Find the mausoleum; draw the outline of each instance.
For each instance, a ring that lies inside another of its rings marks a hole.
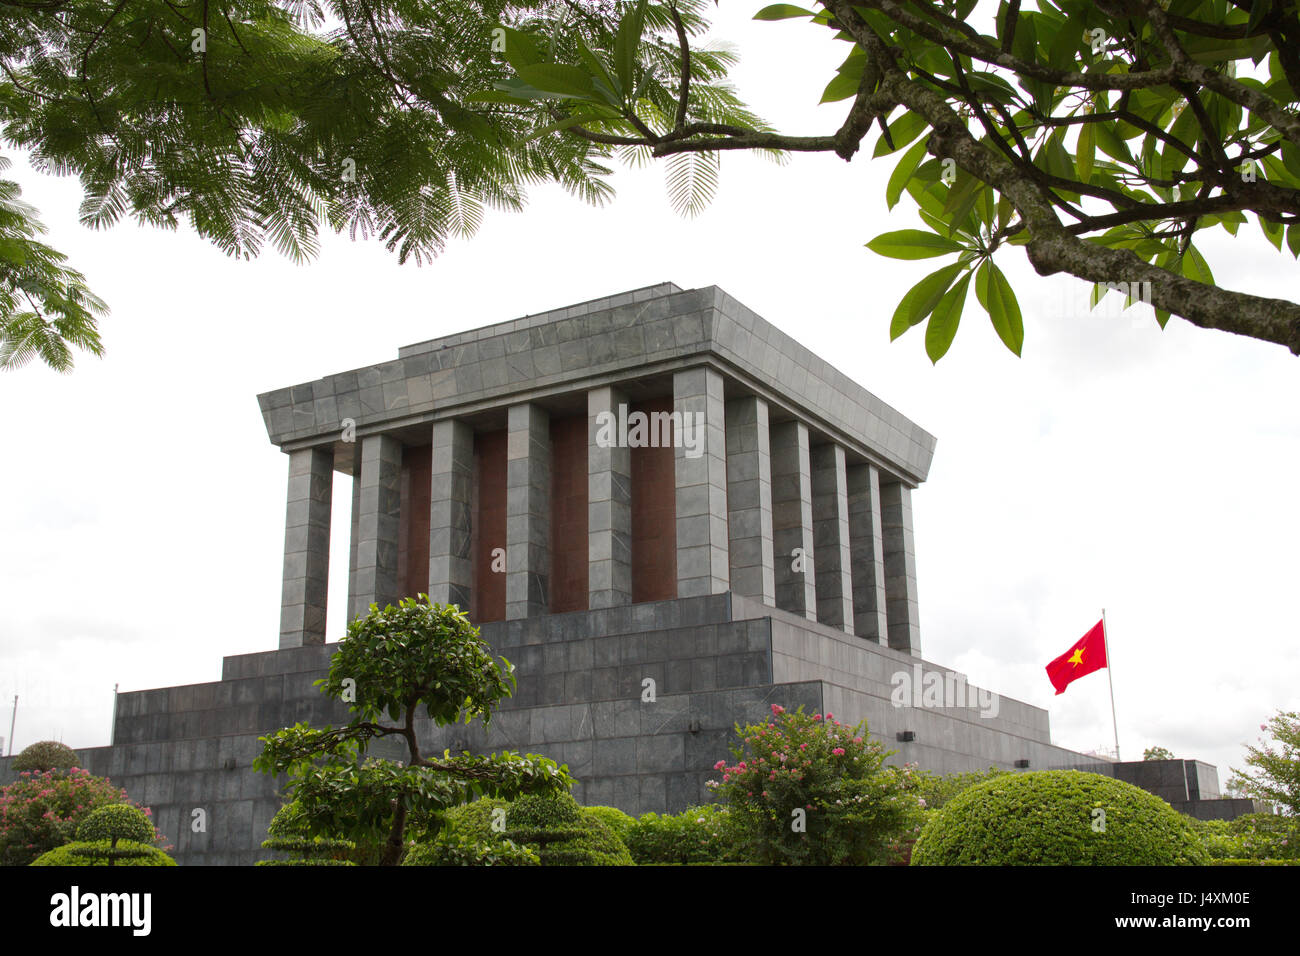
[[[773,704],[829,711],[850,724],[861,720],[904,761],[944,774],[988,767],[1077,767],[1115,775],[1123,766],[1053,746],[1046,711],[977,687],[922,656],[912,508],[935,451],[935,437],[717,287],[684,290],[667,283],[410,345],[390,361],[267,392],[258,398],[271,442],[288,457],[282,603],[277,649],[226,658],[219,682],[120,694],[112,746],[82,751],[88,770],[111,778],[153,811],[182,863],[245,863],[261,857],[266,826],[280,803],[275,781],[251,770],[259,736],[301,720],[340,723],[346,711],[312,687],[328,667],[327,601],[331,538],[349,536],[348,614],[422,593],[465,608],[489,644],[516,665],[518,688],[488,728],[418,725],[423,749],[538,752],[569,765],[580,803],[672,812],[710,799],[706,786],[737,724],[764,719]],[[1193,761],[1171,761],[1160,793],[1176,805],[1218,795],[1215,768]],[[335,474],[351,475],[350,527],[331,527]],[[930,701],[915,690],[926,682],[958,691]],[[194,833],[194,810],[202,810],[207,828]]]

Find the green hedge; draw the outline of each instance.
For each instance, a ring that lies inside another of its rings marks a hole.
[[[29,865],[34,866],[108,866],[110,862],[106,859],[78,856],[75,851],[91,849],[105,853],[111,852],[109,840],[88,842],[76,842],[63,845],[43,854]],[[176,862],[164,852],[146,844],[132,841],[119,841],[117,845],[118,850],[141,852],[142,856],[114,860],[114,866],[177,866]]]
[[[1256,859],[1226,859],[1213,859],[1209,861],[1209,865],[1216,866],[1300,866],[1300,860]]]
[[[1129,784],[1101,775],[1076,771],[1034,771],[993,778],[960,793],[928,819],[913,850],[912,865],[1197,865],[1208,862],[1208,856],[1189,821],[1156,796]],[[1094,810],[1105,811],[1104,823]]]
[[[1300,859],[1300,822],[1296,818],[1263,813],[1252,813],[1231,820],[1193,821],[1193,825],[1211,857],[1218,859]]]
[[[693,807],[674,815],[649,812],[641,816],[624,839],[633,859],[638,865],[695,864],[704,865],[734,860],[737,846],[732,820],[727,809],[717,805]]]

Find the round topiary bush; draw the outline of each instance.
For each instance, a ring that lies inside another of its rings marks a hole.
[[[91,812],[79,825],[76,832],[77,840],[83,842],[123,840],[147,844],[152,844],[156,838],[156,832],[148,816],[139,808],[124,804],[102,806]]]
[[[69,843],[44,853],[29,865],[33,866],[110,866],[108,855],[114,851],[107,840]],[[137,855],[112,860],[114,866],[177,866],[175,860],[161,850],[144,843],[119,840],[116,847],[118,851],[139,853]],[[86,852],[103,855],[97,856],[80,855]]]
[[[75,751],[60,742],[54,741],[41,741],[32,744],[25,748],[13,759],[12,768],[15,772],[29,771],[34,772],[43,772],[53,770],[66,770],[79,766],[80,761]]]
[[[626,844],[628,835],[631,830],[637,823],[636,819],[623,811],[613,807],[602,806],[582,807],[580,812],[586,817],[598,820],[607,827]]]
[[[551,796],[524,796],[513,802],[507,810],[507,830],[504,835],[515,843],[535,848],[543,866],[608,866],[635,865],[626,847],[610,828],[593,817],[584,815],[570,793]]]
[[[1097,774],[1074,771],[1036,771],[995,777],[960,793],[930,817],[913,849],[912,865],[1204,865],[1209,858],[1189,821],[1158,797],[1132,785]]]

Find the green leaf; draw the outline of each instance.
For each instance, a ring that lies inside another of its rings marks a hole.
[[[1076,164],[1080,180],[1086,184],[1090,181],[1094,164],[1096,145],[1095,123],[1084,123],[1079,134],[1076,150]]]
[[[880,255],[892,258],[909,260],[930,258],[962,251],[964,247],[960,244],[937,234],[915,229],[907,229],[881,234],[866,244],[868,248]]]
[[[856,76],[848,73],[838,73],[827,85],[818,104],[841,101],[855,96],[861,83],[862,74],[860,70]]]
[[[922,140],[911,147],[898,162],[887,184],[886,196],[888,208],[892,210],[899,200],[908,181],[915,172],[921,160],[926,154],[926,141]]]
[[[1012,287],[999,268],[990,260],[986,260],[976,274],[976,289],[978,299],[989,315],[996,332],[1005,345],[1017,356],[1021,356],[1024,334],[1022,316]]]
[[[1287,227],[1286,236],[1287,245],[1294,257],[1300,258],[1300,224],[1294,223]]]
[[[617,77],[623,90],[628,91],[632,89],[637,53],[643,32],[646,4],[646,0],[640,0],[635,8],[623,17],[619,25],[616,37],[614,54]]]
[[[926,328],[925,345],[927,355],[934,364],[948,351],[956,332],[963,309],[970,280],[969,271],[949,291],[945,293],[933,311]]]
[[[593,99],[594,89],[592,76],[579,67],[560,64],[537,64],[516,69],[519,78],[536,89],[569,97],[583,99]]]
[[[873,158],[881,156],[901,148],[909,143],[930,126],[929,122],[921,116],[910,111],[904,113],[899,119],[888,125],[890,135],[887,141],[882,133],[875,146],[873,152]],[[893,146],[888,145],[892,141]]]
[[[792,18],[815,16],[814,12],[791,4],[779,3],[765,7],[754,15],[753,19],[761,21],[774,21]]]
[[[1189,244],[1183,256],[1181,265],[1183,277],[1209,285],[1214,285],[1213,275],[1208,264],[1201,254],[1194,246]],[[1278,235],[1280,240],[1282,227],[1278,224]]]
[[[952,283],[964,267],[960,262],[944,267],[925,277],[908,291],[898,305],[891,320],[890,333],[891,341],[896,339],[910,328],[921,323],[929,316]]]

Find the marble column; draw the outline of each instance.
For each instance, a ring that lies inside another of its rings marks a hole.
[[[756,396],[747,396],[726,402],[727,490],[731,589],[735,594],[755,599],[766,605],[775,606],[771,468],[767,402]]]
[[[391,435],[368,435],[361,439],[361,457],[357,555],[350,619],[366,616],[372,602],[381,608],[400,601],[397,571],[402,447],[401,442]]]
[[[435,603],[454,604],[467,613],[470,607],[472,580],[471,543],[471,502],[474,460],[474,430],[463,421],[451,419],[434,423],[432,430],[429,542],[429,596]]]
[[[506,619],[516,619],[546,614],[549,603],[550,460],[549,415],[536,404],[527,403],[511,406],[508,411],[507,476]]]
[[[598,440],[602,422],[618,422],[620,407],[628,405],[626,395],[616,388],[605,386],[588,391],[588,518],[589,608],[595,609],[630,603],[632,593],[631,450],[613,440]],[[616,424],[612,434],[618,435]]]
[[[327,446],[290,451],[282,589],[282,607],[279,647],[286,648],[325,642],[333,466],[333,447]]]
[[[883,533],[879,470],[869,463],[861,463],[848,468],[849,529],[853,594],[854,634],[882,645],[888,643],[887,628]]]
[[[817,612],[809,438],[807,426],[797,421],[788,421],[770,427],[775,588],[777,607],[815,620]]]
[[[881,501],[888,643],[891,648],[906,651],[916,656],[920,656],[919,622],[910,488],[898,481],[881,484]]]
[[[708,367],[698,367],[676,372],[673,379],[674,414],[681,427],[675,429],[674,442],[676,501],[677,595],[682,598],[725,592],[729,589],[728,520],[725,430],[724,381],[719,373]]]
[[[852,633],[854,624],[848,515],[848,502],[845,453],[842,446],[831,442],[813,447],[810,456],[812,479],[814,560],[817,618],[821,623]]]

